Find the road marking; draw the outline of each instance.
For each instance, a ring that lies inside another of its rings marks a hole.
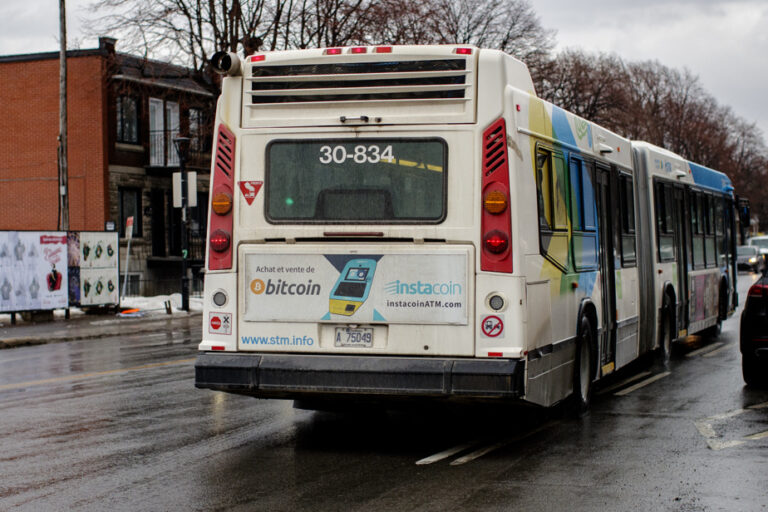
[[[729,345],[725,345],[721,347],[711,351],[703,355],[702,357],[709,358],[719,354],[729,348]]]
[[[126,373],[139,370],[150,369],[180,364],[186,364],[195,361],[196,358],[188,358],[190,359],[175,360],[149,364],[127,368],[109,370],[79,374],[65,376],[19,383],[0,385],[0,391],[18,389],[41,385],[85,379],[107,375]]]
[[[714,451],[724,450],[722,449],[730,448],[744,444],[744,441],[737,440],[725,441],[721,441],[709,439],[707,441],[708,447]]]
[[[702,436],[707,440],[707,444],[710,449],[717,451],[745,444],[746,440],[759,440],[768,438],[768,431],[761,432],[754,434],[744,436],[742,440],[735,440],[723,441],[716,439],[718,435],[714,428],[715,422],[735,417],[750,411],[768,408],[768,402],[764,402],[741,409],[738,409],[699,420],[695,421],[694,424]]]
[[[626,385],[648,376],[651,375],[651,371],[644,371],[628,378],[622,381],[599,391],[597,394],[601,395],[609,393]]]
[[[450,463],[451,466],[462,465],[485,455],[512,442],[512,440],[507,441],[502,441],[479,449],[461,457],[455,460]]]
[[[455,460],[450,463],[451,466],[463,465],[509,444],[523,440],[556,424],[556,421],[552,421],[544,424],[530,431],[524,433],[479,449]]]
[[[765,432],[762,432],[746,436],[745,435],[745,439],[752,440],[758,440],[766,438],[768,438],[768,431],[763,431]]]
[[[642,381],[634,385],[622,390],[615,393],[615,396],[624,396],[655,382],[670,375],[672,373],[669,371],[662,372],[664,373],[657,374]]]
[[[452,456],[470,448],[480,443],[479,441],[473,441],[468,443],[467,443],[456,446],[417,461],[415,465],[425,465],[434,463]]]
[[[694,424],[702,436],[708,439],[712,439],[718,436],[714,429],[714,422],[731,418],[747,412],[747,409],[738,409],[695,421]]]
[[[708,353],[713,351],[723,346],[725,344],[722,342],[717,342],[710,345],[706,346],[686,354],[686,357],[690,358],[695,357],[699,355]]]

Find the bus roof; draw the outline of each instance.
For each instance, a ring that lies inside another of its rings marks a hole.
[[[687,161],[695,183],[700,186],[706,188],[716,191],[732,194],[734,189],[731,180],[724,173]]]

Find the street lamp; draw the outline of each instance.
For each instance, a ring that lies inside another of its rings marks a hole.
[[[190,138],[186,137],[176,137],[172,140],[179,158],[179,165],[181,177],[181,201],[182,212],[181,233],[182,255],[182,275],[181,282],[182,310],[189,311],[189,281],[187,260],[189,251],[188,226],[188,214],[189,200],[187,196],[187,180],[186,163],[189,157],[190,143]]]

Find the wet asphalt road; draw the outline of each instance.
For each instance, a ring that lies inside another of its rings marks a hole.
[[[678,346],[669,365],[638,366],[602,384],[589,415],[574,420],[558,410],[543,414],[530,410],[425,410],[390,413],[320,413],[293,409],[290,402],[258,400],[193,388],[193,361],[200,334],[199,317],[173,333],[137,334],[0,351],[0,510],[479,510],[682,510],[758,511],[768,509],[768,391],[745,388],[741,379],[737,316],[726,322],[719,339]],[[739,288],[742,301],[753,276],[742,274]]]

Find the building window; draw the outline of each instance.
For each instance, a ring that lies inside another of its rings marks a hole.
[[[133,226],[133,237],[142,237],[141,193],[140,189],[134,188],[118,188],[120,232],[120,238],[126,238],[126,220],[130,217],[134,217]]]
[[[190,108],[188,112],[189,124],[190,150],[191,152],[196,153],[202,152],[203,148],[203,135],[202,130],[204,125],[202,112],[200,109]]]
[[[138,144],[138,122],[137,103],[134,98],[127,96],[119,96],[116,101],[116,118],[117,122],[116,133],[116,139],[118,142]]]

